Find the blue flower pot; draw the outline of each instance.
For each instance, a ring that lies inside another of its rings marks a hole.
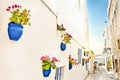
[[[8,25],[8,31],[9,39],[11,40],[18,41],[22,35],[23,33],[23,26],[19,24],[13,23],[15,22],[10,22]]]
[[[63,41],[60,45],[61,50],[64,51],[66,48],[66,44],[64,44]]]
[[[51,72],[51,68],[47,69],[49,70],[43,70],[43,75],[44,77],[48,77],[49,76]]]
[[[72,69],[72,64],[69,64],[69,69]]]
[[[84,66],[84,62],[82,62],[82,66]]]

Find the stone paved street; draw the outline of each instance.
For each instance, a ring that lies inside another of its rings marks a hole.
[[[84,80],[116,80],[112,78],[114,77],[110,77],[112,76],[106,72],[104,68],[101,68],[98,72],[97,70],[95,74],[89,74],[87,78]]]

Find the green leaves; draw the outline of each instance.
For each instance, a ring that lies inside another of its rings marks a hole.
[[[64,34],[63,38],[64,36],[63,41],[63,42],[67,43],[65,44],[70,43],[70,41],[72,37],[70,34],[66,33],[67,34]]]
[[[55,69],[56,67],[56,62],[59,62],[59,60],[55,57],[50,58],[49,55],[44,55],[46,56],[42,56],[40,59],[42,62],[42,69],[45,70],[49,70],[47,69],[51,68]]]
[[[12,9],[8,8],[7,11],[10,11],[11,16],[10,16],[9,20],[12,22],[23,25],[29,25],[30,26],[31,25],[29,21],[30,21],[30,13],[29,15],[30,11],[30,10],[25,9],[21,10],[21,6],[17,5],[13,5],[13,8]]]
[[[42,63],[42,69],[45,70],[49,70],[47,69],[51,68],[55,69],[56,67],[56,65],[54,61],[46,60],[45,59]]]
[[[51,69],[50,65],[50,61],[48,60],[44,60],[42,63],[42,69],[44,70],[48,70],[50,67]]]
[[[71,38],[65,36],[63,40],[64,42],[69,43],[70,43],[70,40]]]

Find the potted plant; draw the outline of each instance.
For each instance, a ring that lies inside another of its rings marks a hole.
[[[69,58],[69,69],[72,69],[73,65],[77,65],[78,63],[77,64],[77,59],[72,58],[70,54],[68,60]]]
[[[88,58],[87,58],[86,61],[88,64],[90,59]]]
[[[30,26],[31,25],[29,21],[30,19],[30,13],[29,15],[30,11],[31,10],[23,9],[22,8],[20,5],[15,4],[11,6],[8,6],[6,10],[7,11],[11,14],[9,19],[10,21],[8,24],[8,33],[10,40],[18,41],[23,33],[23,25],[29,25]]]
[[[85,58],[82,58],[82,66],[84,66]]]
[[[66,44],[62,42],[61,41],[60,48],[63,52],[66,48]]]
[[[66,33],[67,34],[64,34],[63,42],[66,44],[70,43],[70,41],[72,37],[70,34]]]
[[[63,41],[62,39],[63,42],[61,44],[61,49],[63,52],[66,48],[66,44],[70,43],[70,41],[72,37],[70,34],[67,33],[63,35]]]
[[[55,69],[56,67],[56,62],[60,62],[59,61],[56,57],[49,58],[51,57],[48,55],[44,55],[46,56],[43,56],[39,59],[42,61],[42,65],[43,75],[44,77],[48,77],[51,72],[51,68]]]

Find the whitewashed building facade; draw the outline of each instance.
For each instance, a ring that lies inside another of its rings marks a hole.
[[[68,70],[68,56],[70,55],[74,58],[79,59],[77,58],[82,58],[77,54],[80,53],[82,57],[85,50],[89,50],[89,35],[88,20],[86,6],[86,0],[33,0],[35,1],[26,0],[20,1],[22,0],[1,0],[0,3],[0,8],[1,12],[0,17],[0,37],[1,35],[0,42],[0,80],[78,80],[78,79],[82,80],[87,76],[88,72],[92,72],[92,68],[91,61],[86,65],[86,63],[83,67],[82,63],[78,63],[80,64],[74,66],[72,70]],[[7,11],[6,10],[7,6],[11,5],[13,4],[18,4],[25,8],[30,9],[31,18],[30,23],[31,21],[31,26],[25,26],[24,29],[23,34],[19,41],[15,41],[9,40],[7,31],[8,27],[9,19],[9,15]],[[57,57],[60,61],[61,62],[57,63],[57,67],[58,68],[56,69],[52,69],[51,73],[49,77],[43,77],[42,72],[41,64],[40,57],[45,55],[48,55]],[[62,42],[61,38],[61,34],[57,29],[57,24],[60,25],[64,24],[63,25],[67,32],[72,35],[72,39],[70,44],[67,44],[67,47],[65,51],[61,51],[60,48],[60,43]],[[57,69],[59,70],[58,73],[59,74],[55,79],[56,72]]]

